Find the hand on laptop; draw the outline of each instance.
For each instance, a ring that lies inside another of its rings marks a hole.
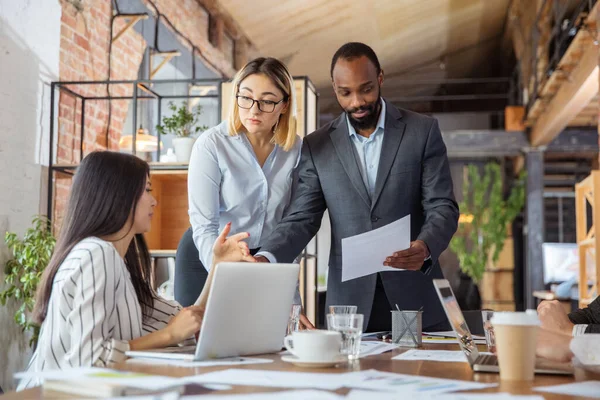
[[[569,347],[572,338],[570,334],[566,335],[562,333],[541,328],[538,331],[536,350],[536,355],[543,358],[560,362],[568,362],[572,360],[573,355]]]
[[[171,320],[165,329],[169,336],[169,345],[175,345],[189,338],[200,330],[201,325],[205,310],[204,306],[193,306],[184,308],[175,316]]]
[[[387,257],[383,265],[401,269],[412,270],[419,270],[423,265],[425,260],[430,254],[428,247],[422,240],[414,240],[408,249],[396,252]]]
[[[569,319],[560,302],[556,300],[550,301],[542,301],[537,308],[539,318],[543,328],[559,332],[563,334],[571,336],[574,325]]]

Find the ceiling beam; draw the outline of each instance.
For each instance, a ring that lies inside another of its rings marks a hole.
[[[581,58],[576,66],[571,72],[568,79],[564,81],[555,95],[549,102],[540,116],[533,125],[530,138],[532,146],[536,147],[548,144],[581,112],[598,93],[599,85],[598,48],[591,40],[586,42]]]

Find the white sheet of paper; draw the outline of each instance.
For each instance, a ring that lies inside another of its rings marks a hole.
[[[142,388],[150,390],[162,390],[174,386],[181,385],[180,379],[162,376],[100,368],[92,368],[86,367],[84,368],[76,368],[60,370],[51,370],[40,372],[23,372],[15,374],[15,378],[20,379],[33,377],[41,379],[49,379],[65,381],[71,380],[76,381],[86,380],[112,383],[129,387]]]
[[[194,395],[181,397],[181,400],[264,400],[304,400],[308,399],[315,400],[339,400],[344,399],[344,396],[331,392],[316,390],[286,390],[288,391],[268,392],[245,394],[217,395]]]
[[[228,369],[224,370],[182,378],[185,382],[202,383],[217,383],[239,385],[259,386],[293,388],[311,388],[331,390],[335,390],[343,387],[346,382],[346,374],[342,373],[311,373],[289,372],[262,370],[236,369]]]
[[[360,358],[384,353],[393,350],[399,346],[397,344],[389,343],[378,341],[361,341],[360,350]]]
[[[420,350],[412,349],[403,353],[392,358],[392,360],[396,360],[415,361],[420,360],[444,362],[468,362],[464,352],[460,351],[436,350]]]
[[[392,373],[375,370],[365,370],[346,374],[346,387],[358,389],[365,389],[381,391],[407,393],[438,394],[457,391],[482,389],[497,386],[497,384],[486,384],[477,382],[425,377],[419,376]]]
[[[395,252],[409,248],[410,244],[410,214],[400,219],[377,229],[357,235],[342,239],[342,282],[383,271],[401,271],[401,270],[383,265],[386,258]]]
[[[272,363],[273,359],[267,359],[244,357],[231,357],[229,358],[217,359],[202,361],[195,361],[175,360],[155,358],[131,358],[126,361],[126,363],[133,364],[160,365],[167,365],[179,367],[202,367],[225,366],[231,366],[257,364]]]
[[[542,396],[532,395],[513,395],[506,393],[487,393],[465,394],[461,393],[455,394],[439,394],[434,396],[429,394],[410,393],[410,399],[413,400],[544,400]],[[374,398],[374,391],[352,390],[346,395],[345,400],[369,400]],[[376,395],[377,400],[395,400],[399,398],[397,393],[389,393],[377,392]]]
[[[593,398],[600,398],[600,381],[584,381],[582,382],[578,382],[566,384],[550,386],[538,387],[533,388],[536,391],[542,391],[544,392],[586,397]]]

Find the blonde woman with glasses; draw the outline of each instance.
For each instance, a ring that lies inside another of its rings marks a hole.
[[[230,221],[237,230],[250,233],[247,243],[253,255],[259,250],[262,242],[272,231],[281,219],[290,198],[294,171],[298,164],[302,140],[296,135],[296,106],[293,79],[284,64],[273,58],[257,58],[244,66],[236,75],[233,81],[229,118],[225,121],[203,133],[195,143],[189,165],[188,182],[189,212],[191,227],[184,235],[179,244],[176,260],[175,285],[175,299],[184,305],[191,305],[198,297],[207,275],[207,270],[212,263],[212,246],[220,231]],[[313,328],[303,315],[301,319],[304,326]],[[294,302],[300,304],[298,292]]]

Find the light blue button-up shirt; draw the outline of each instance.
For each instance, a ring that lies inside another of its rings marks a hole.
[[[350,137],[355,148],[362,177],[369,194],[372,199],[374,192],[384,134],[385,125],[386,107],[385,101],[381,98],[381,112],[374,132],[367,138],[359,135],[351,124],[346,114],[346,120]]]
[[[193,231],[193,238],[200,255],[200,259],[206,269],[210,269],[212,262],[212,248],[219,233],[227,223],[232,222],[232,233],[247,231],[250,235],[246,241],[251,249],[260,247],[262,240],[266,239],[278,224],[290,199],[293,171],[298,165],[302,140],[298,137],[293,148],[286,152],[277,144],[261,168],[250,143],[245,134],[229,136],[226,121],[203,133],[194,145],[189,165],[188,184],[189,215]]]

